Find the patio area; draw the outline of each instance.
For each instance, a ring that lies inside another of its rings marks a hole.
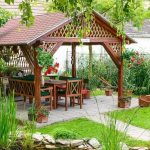
[[[51,124],[58,122],[64,121],[76,118],[84,117],[91,118],[91,119],[96,116],[100,116],[98,115],[111,111],[118,110],[122,109],[117,107],[118,100],[117,98],[119,97],[112,95],[114,96],[106,96],[102,95],[102,96],[91,97],[91,99],[85,99],[84,102],[83,107],[81,110],[79,107],[79,105],[78,105],[74,107],[68,107],[68,112],[67,110],[66,112],[64,107],[58,107],[58,108],[54,110],[54,109],[50,112],[48,121],[47,123],[43,123],[41,124],[37,123],[37,127],[45,126]],[[17,109],[17,118],[21,120],[28,120],[28,113],[27,108],[30,107],[31,104],[27,103],[30,101],[27,101],[26,106],[26,108],[24,108],[24,104],[23,101],[18,101],[22,98],[20,97],[16,97]],[[136,98],[132,98],[131,105],[130,109],[131,108],[139,106],[138,105],[138,99]],[[49,103],[43,101],[43,103],[49,107]],[[62,102],[64,103],[63,99]]]

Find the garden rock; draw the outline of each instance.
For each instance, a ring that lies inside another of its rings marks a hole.
[[[78,146],[78,149],[85,150],[83,149],[87,149],[87,146],[85,145],[82,145]]]
[[[50,143],[55,144],[55,141],[53,137],[47,134],[43,134],[43,136],[44,140]]]
[[[72,141],[71,142],[71,147],[75,147],[79,146],[83,144],[83,140],[74,140]]]
[[[55,149],[58,148],[54,145],[46,145],[45,148],[48,149]]]
[[[101,146],[99,142],[96,138],[93,138],[88,141],[88,142],[92,147],[96,149],[100,147]]]
[[[70,140],[67,140],[59,139],[55,141],[57,142],[55,143],[67,146],[70,146],[70,142],[71,144]]]
[[[32,136],[32,137],[35,141],[36,142],[41,142],[43,139],[43,135],[40,134],[42,133],[34,133]]]
[[[130,148],[130,150],[149,150],[149,148],[145,147],[134,147]]]

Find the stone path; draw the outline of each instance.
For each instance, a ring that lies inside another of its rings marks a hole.
[[[48,123],[41,124],[37,124],[37,127],[45,126],[51,124],[58,122],[60,122],[77,118],[85,117],[97,122],[102,123],[106,125],[107,120],[109,119],[104,113],[111,111],[117,110],[121,110],[121,108],[118,108],[117,105],[117,96],[97,96],[96,98],[92,98],[84,101],[83,109],[79,109],[79,106],[71,107],[68,108],[68,112],[67,110],[66,112],[64,107],[59,107],[58,109],[50,111],[49,119]],[[120,121],[117,121],[117,129],[120,131],[124,131],[124,129],[128,126],[127,131],[127,134],[132,137],[141,140],[150,141],[150,131],[148,130],[146,130],[130,125],[129,126],[126,124]],[[30,104],[26,104],[26,108],[24,109],[22,100],[21,102],[20,100],[19,102],[17,102],[18,109],[17,113],[17,117],[22,120],[26,120],[28,119],[27,114],[27,108],[29,105]],[[138,105],[138,100],[136,99],[132,99],[131,105],[131,109],[133,107],[137,107]]]

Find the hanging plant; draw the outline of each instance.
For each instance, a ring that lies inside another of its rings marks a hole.
[[[38,62],[39,66],[43,67],[43,69],[47,69],[49,67],[47,66],[51,66],[53,63],[53,59],[51,55],[49,55],[51,54],[45,51],[41,48],[40,47],[35,50],[38,52],[37,57]]]

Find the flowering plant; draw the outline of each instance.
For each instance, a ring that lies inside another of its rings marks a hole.
[[[45,75],[47,75],[53,73],[53,72],[56,73],[58,72],[59,65],[60,64],[56,62],[54,65],[55,66],[49,66],[45,73]]]
[[[129,68],[133,66],[134,65],[140,65],[144,60],[144,58],[140,56],[139,52],[137,51],[135,51],[132,49],[133,50],[127,49],[122,53],[122,59],[127,60],[125,61],[129,64],[128,65]]]

